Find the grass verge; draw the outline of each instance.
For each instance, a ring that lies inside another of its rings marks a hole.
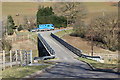
[[[73,32],[73,29],[69,29],[71,30],[65,30],[55,33],[55,35],[57,35],[59,37],[63,37],[64,35],[69,34]]]
[[[109,64],[97,62],[97,61],[85,58],[83,58],[79,57],[78,60],[86,62],[92,65],[94,68],[99,69],[113,69],[117,68],[118,65],[116,64]]]
[[[39,66],[31,66],[19,67],[17,66],[3,70],[2,73],[2,77],[5,78],[22,78],[26,76],[36,72],[45,68],[49,66],[50,65],[43,65]]]

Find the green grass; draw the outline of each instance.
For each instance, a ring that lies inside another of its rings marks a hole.
[[[31,32],[16,32],[17,35],[27,35]]]
[[[38,35],[34,33],[32,33],[31,37],[30,35],[31,39],[34,39],[35,41],[36,42],[32,41],[37,45],[37,43],[36,43],[37,41],[37,37]],[[33,58],[38,56],[38,50],[36,49],[34,50],[33,51]]]
[[[34,50],[31,52],[33,52],[32,56],[33,58],[38,56],[38,50]]]
[[[17,32],[17,36],[18,35],[28,35],[28,33],[31,40],[33,39],[36,40],[36,42],[32,41],[35,43],[36,46],[37,44],[36,45],[37,39],[37,34],[32,32]],[[33,58],[38,56],[38,50],[36,49],[31,51],[33,52]],[[29,36],[25,36],[27,37]]]
[[[58,35],[56,36],[61,37],[67,34],[69,34],[73,32],[73,30],[71,29],[69,30],[65,30],[55,33],[55,35]]]
[[[84,61],[90,64],[94,67],[98,69],[113,69],[117,67],[119,65],[115,64],[109,64],[97,62],[97,61],[85,58],[80,58],[82,57],[78,58],[78,60],[83,61]]]
[[[2,71],[2,77],[5,78],[21,78],[36,72],[45,68],[49,66],[50,65],[43,65],[39,66],[32,66],[18,67],[17,66],[10,68],[6,69]]]

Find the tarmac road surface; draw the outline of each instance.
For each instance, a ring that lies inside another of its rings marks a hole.
[[[43,35],[42,36],[47,42],[55,51],[55,56],[59,59],[54,60],[59,63],[57,64],[53,67],[49,69],[45,69],[47,70],[42,73],[34,76],[36,78],[119,78],[120,75],[113,73],[104,72],[100,71],[93,71],[90,66],[89,66],[85,63],[74,58],[77,58],[77,56],[62,45],[50,36],[51,31],[47,32],[41,32],[39,33]]]

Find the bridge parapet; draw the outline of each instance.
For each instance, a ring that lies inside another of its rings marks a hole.
[[[50,56],[54,56],[55,54],[55,52],[49,45],[41,35],[42,34],[38,34],[38,37],[40,41],[41,41],[43,45],[46,49],[47,51],[50,55]]]
[[[101,59],[101,57],[99,56],[90,56],[83,54],[82,55],[82,50],[79,49],[73,46],[66,42],[62,39],[55,35],[53,34],[55,33],[51,33],[51,36],[63,45],[68,49],[78,56],[80,57],[89,58],[94,60],[97,59]]]

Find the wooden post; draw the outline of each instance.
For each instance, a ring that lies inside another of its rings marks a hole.
[[[12,67],[12,51],[10,49],[10,67]]]
[[[91,56],[93,56],[93,36],[91,36]]]
[[[28,38],[29,40],[30,36],[28,33]]]
[[[21,65],[22,67],[23,58],[22,57],[22,53],[20,49],[20,55]]]
[[[3,49],[3,69],[5,69],[5,51]]]
[[[15,40],[16,42],[16,37],[14,38]]]
[[[32,65],[32,50],[30,50],[30,61]]]
[[[16,51],[16,64],[18,64],[18,63],[17,60],[18,62],[18,58],[17,49]]]
[[[13,43],[13,39],[12,37],[12,41]]]
[[[23,41],[24,39],[24,34],[23,36]]]

